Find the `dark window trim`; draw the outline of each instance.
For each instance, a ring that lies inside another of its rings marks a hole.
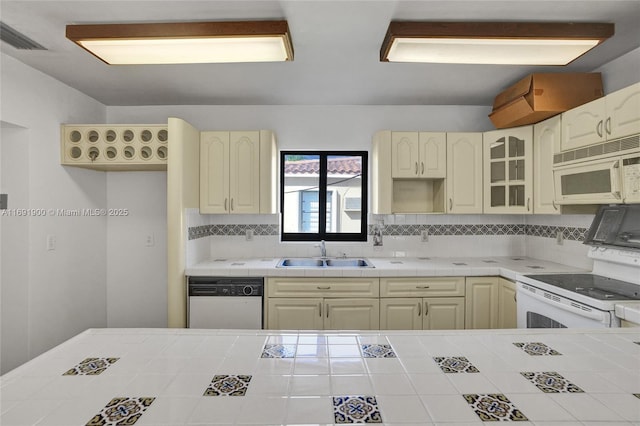
[[[337,241],[352,242],[367,241],[368,221],[368,151],[311,151],[297,150],[295,151],[280,151],[280,205],[281,227],[281,241]],[[320,155],[319,196],[319,204],[322,208],[319,212],[319,233],[284,233],[284,198],[285,176],[284,172],[285,166],[285,155]],[[327,158],[330,156],[362,156],[361,188],[362,186],[361,201],[361,229],[359,233],[337,233],[325,232],[326,226],[326,210],[327,176]]]

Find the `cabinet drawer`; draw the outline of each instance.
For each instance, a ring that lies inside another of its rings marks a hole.
[[[464,296],[465,292],[465,282],[464,277],[430,277],[426,278],[382,278],[380,281],[380,291],[382,297],[441,297]]]
[[[380,291],[378,278],[269,278],[267,281],[267,293],[268,297],[379,297]]]

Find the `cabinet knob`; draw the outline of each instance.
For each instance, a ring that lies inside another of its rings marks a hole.
[[[228,200],[229,199],[225,198],[224,204],[224,208],[225,212],[227,210]]]
[[[611,117],[608,117],[605,122],[605,130],[608,135],[611,135]]]
[[[597,125],[596,127],[596,131],[599,137],[602,137],[603,135],[603,122],[604,121],[600,120]]]
[[[418,305],[418,316],[421,316],[421,312],[422,302],[419,302]]]
[[[527,198],[527,211],[530,211],[530,198]]]
[[[431,287],[427,285],[425,286],[416,286],[416,289],[428,289]]]
[[[449,209],[451,212],[452,208],[452,204],[453,206],[452,202],[452,198],[450,198],[449,201]]]
[[[317,289],[320,290],[328,290],[332,288],[329,286],[317,286]]]
[[[327,304],[325,308],[326,312],[326,316],[328,319],[329,315],[329,305]]]
[[[416,162],[415,165],[415,173],[417,176],[418,172],[418,162]]]
[[[555,200],[552,200],[552,205],[555,210],[558,210],[558,208],[555,202]]]
[[[428,303],[426,302],[424,302],[424,316],[427,316],[428,314]]]
[[[421,162],[421,174],[424,174],[424,162]]]
[[[319,317],[322,317],[322,302],[319,302]]]
[[[234,209],[234,200],[235,199],[231,198],[231,211],[235,210]]]

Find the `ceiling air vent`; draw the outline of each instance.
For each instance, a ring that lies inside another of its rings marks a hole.
[[[24,50],[47,50],[46,48],[19,32],[7,25],[3,22],[0,22],[0,40],[12,46],[17,49]]]

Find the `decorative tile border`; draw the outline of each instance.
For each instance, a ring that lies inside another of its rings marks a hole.
[[[520,374],[545,393],[585,393],[582,389],[570,382],[557,372],[521,372]]]
[[[479,370],[465,357],[435,357],[433,358],[443,372],[448,373],[479,373]]]
[[[78,364],[62,374],[65,376],[88,375],[98,375],[105,371],[106,369],[114,363],[120,359],[118,358],[86,358]]]
[[[296,345],[269,344],[266,344],[263,349],[262,353],[261,358],[293,358],[295,354],[296,350]]]
[[[420,236],[422,232],[426,230],[430,236],[470,236],[485,235],[489,236],[498,235],[523,235],[550,238],[556,238],[557,232],[561,232],[565,240],[583,241],[589,228],[584,228],[557,226],[512,224],[450,224],[430,225],[424,224],[418,225],[382,225],[382,234],[392,236]],[[225,225],[205,225],[188,228],[188,236],[189,240],[197,239],[212,236],[245,236],[247,230],[252,230],[255,236],[279,236],[280,225],[272,224],[229,224]],[[374,235],[377,225],[368,225],[368,235]]]
[[[467,402],[480,418],[483,421],[528,421],[528,418],[517,408],[510,401],[504,394],[465,394],[463,396]]]
[[[527,343],[512,343],[516,346],[520,348],[525,352],[530,355],[534,356],[553,355],[563,355],[555,350],[549,347],[543,343],[535,342],[529,342]]]
[[[251,375],[215,375],[210,384],[205,391],[203,396],[245,396],[247,390],[252,377]]]
[[[107,405],[86,424],[86,426],[129,425],[134,425],[155,399],[155,397],[118,397],[112,399]]]
[[[375,396],[339,396],[333,398],[334,418],[336,424],[355,423],[383,423]]]
[[[364,358],[397,358],[397,357],[391,346],[386,344],[361,344],[362,353]]]

